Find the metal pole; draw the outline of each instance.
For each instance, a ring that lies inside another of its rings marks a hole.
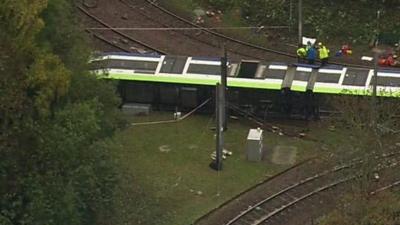
[[[292,30],[293,20],[293,0],[290,0],[289,5],[289,32],[293,31]]]
[[[218,171],[222,170],[222,156],[223,140],[222,129],[223,131],[222,122],[222,108],[220,102],[221,98],[222,86],[220,83],[217,83],[216,88],[216,158],[215,162],[214,169]]]
[[[220,101],[222,112],[222,118],[223,130],[226,131],[227,129],[227,119],[226,106],[226,102],[227,82],[227,53],[225,45],[223,47],[223,57],[221,57],[221,84],[222,88],[221,99],[221,103]]]
[[[373,84],[373,90],[372,95],[373,107],[375,108],[376,106],[377,85],[378,81],[378,67],[379,51],[378,47],[379,41],[379,26],[380,10],[377,11],[376,28],[376,39],[374,44],[375,44],[373,51],[374,51],[374,65]],[[375,109],[374,110],[375,113]]]
[[[373,107],[375,107],[377,91],[378,75],[378,53],[377,48],[374,52],[374,66],[373,83],[373,90],[372,94],[373,102]]]
[[[303,30],[303,0],[299,0],[298,5],[298,44],[302,44]]]

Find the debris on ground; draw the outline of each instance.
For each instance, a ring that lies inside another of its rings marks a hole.
[[[201,25],[199,24],[204,24],[205,21],[204,20],[201,16],[198,16],[195,21],[196,24]]]
[[[230,118],[231,119],[235,120],[239,120],[239,117],[231,115]]]
[[[127,20],[128,18],[128,13],[127,15],[126,13],[121,16],[121,17],[123,20]]]
[[[225,149],[223,149],[223,154],[227,155],[228,156],[232,156],[233,153],[232,152]]]
[[[327,151],[329,150],[328,146],[324,145],[322,145],[321,148],[322,150]]]
[[[171,151],[170,146],[168,145],[161,145],[163,146],[159,146],[159,151],[162,152],[167,153]]]
[[[377,182],[380,178],[380,177],[378,173],[374,173],[374,178]]]
[[[210,17],[214,17],[215,16],[215,12],[210,10],[207,10],[206,13],[207,16]]]
[[[276,126],[273,126],[271,127],[273,131],[275,131],[280,130],[280,128]]]
[[[302,138],[306,136],[306,133],[302,133],[304,132],[300,133],[299,132],[299,137]]]
[[[232,156],[233,154],[234,153],[225,149],[223,149],[222,154],[222,159],[225,159],[223,160],[227,159],[227,156]],[[210,156],[212,160],[214,160],[215,162],[216,158],[216,152],[214,152],[216,151],[212,152]]]
[[[198,149],[198,146],[196,145],[189,145],[189,149],[192,150]]]

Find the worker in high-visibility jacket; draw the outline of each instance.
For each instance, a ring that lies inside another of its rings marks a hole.
[[[307,55],[307,51],[305,47],[301,45],[299,45],[299,48],[297,50],[298,61],[299,63],[303,63],[305,60]]]
[[[328,63],[329,55],[330,50],[324,45],[320,42],[318,44],[319,57],[321,61],[321,66],[323,66],[327,64]]]

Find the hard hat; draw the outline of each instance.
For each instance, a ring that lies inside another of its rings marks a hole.
[[[319,42],[318,45],[321,46],[322,46],[322,42]]]

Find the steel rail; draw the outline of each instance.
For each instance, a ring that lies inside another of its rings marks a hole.
[[[116,48],[125,52],[130,52],[129,50],[123,47],[117,45],[103,37],[97,34],[86,29],[86,31],[92,35],[96,38]]]
[[[183,22],[195,27],[204,29],[204,31],[213,35],[230,41],[236,43],[249,47],[267,52],[276,54],[288,57],[295,59],[297,59],[297,55],[264,47],[254,44],[237,39],[231,37],[211,30],[207,29],[207,27],[203,27],[175,14],[168,10],[158,5],[150,0],[144,0],[156,8],[165,13]],[[330,64],[344,66],[356,67],[361,68],[366,68],[371,69],[374,67],[364,65],[348,63],[331,62]]]
[[[315,190],[304,195],[285,205],[284,205],[265,216],[257,220],[253,223],[250,225],[259,225],[263,223],[272,217],[285,210],[299,202],[304,200],[310,197],[323,191],[327,190],[345,182],[350,181],[362,176],[362,174],[358,174],[360,175],[355,175],[345,178],[341,179],[337,181],[316,189]],[[398,185],[396,181],[395,183],[390,185],[383,188],[378,189],[380,192],[397,185]],[[382,170],[386,168],[390,168],[399,165],[399,163],[395,163],[397,164],[392,164],[387,167],[380,168],[378,171]]]
[[[135,39],[128,35],[122,32],[117,30],[102,20],[93,15],[82,7],[80,6],[76,6],[77,8],[89,17],[116,33],[131,41],[141,45],[160,54],[166,55],[168,53],[164,51],[151,46],[150,45],[143,42]]]
[[[372,192],[370,192],[370,195],[375,195],[379,193],[388,189],[391,189],[392,188],[400,185],[400,180],[397,181],[386,186],[380,188]]]
[[[184,36],[185,36],[190,39],[195,40],[200,43],[205,44],[217,49],[220,49],[221,47],[220,45],[212,43],[201,38],[194,37],[189,35],[185,33],[180,33]],[[154,19],[154,17],[148,15],[140,10],[137,12],[139,13],[148,19],[160,24],[165,28],[161,28],[161,30],[170,28],[174,30],[174,29],[179,30],[185,30],[185,28],[177,28],[172,28],[169,26],[164,22],[159,22]],[[236,50],[230,48],[230,52],[234,53],[240,56],[249,57],[249,58],[254,59],[262,60],[264,58],[259,57]],[[129,1],[124,0],[120,0],[120,2],[124,4],[133,10],[134,8]],[[198,29],[202,30],[207,28],[201,27],[196,27],[193,29]],[[155,28],[150,29],[151,30]],[[188,28],[186,28],[186,29],[190,29]]]
[[[260,206],[282,195],[287,192],[295,189],[296,188],[312,181],[314,181],[329,174],[333,174],[344,169],[346,169],[363,163],[363,159],[358,159],[356,160],[351,163],[340,166],[337,166],[330,170],[327,170],[323,172],[310,177],[304,179],[299,182],[287,187],[263,200],[242,212],[238,215],[226,223],[225,225],[231,225],[239,220],[244,216],[253,211]],[[390,157],[394,155],[400,154],[400,152],[396,151],[398,152],[393,152],[386,154],[381,155],[383,156],[376,156],[375,159],[382,159]],[[280,210],[273,214],[274,215],[283,210]],[[313,194],[306,197],[307,198],[311,196],[315,194]],[[323,188],[325,189],[319,190],[322,191],[328,188]],[[380,168],[379,170],[383,169],[384,168]],[[332,186],[332,187],[337,185],[337,184]],[[301,200],[305,199],[305,198],[301,199]],[[267,219],[269,218],[271,217],[267,217]],[[293,205],[292,203],[290,206]],[[254,224],[255,225],[259,223]],[[389,165],[392,166],[394,165]]]
[[[285,56],[292,58],[297,58],[297,56],[293,54],[291,54],[276,50],[267,48],[249,43],[244,41],[233,38],[220,33],[205,29],[204,31],[206,32],[227,40],[257,49],[272,53],[273,53]],[[202,26],[201,26],[190,21],[177,15],[166,9],[156,4],[150,0],[145,0],[145,1],[167,14],[183,22],[191,25],[192,26],[199,28],[207,28]]]

